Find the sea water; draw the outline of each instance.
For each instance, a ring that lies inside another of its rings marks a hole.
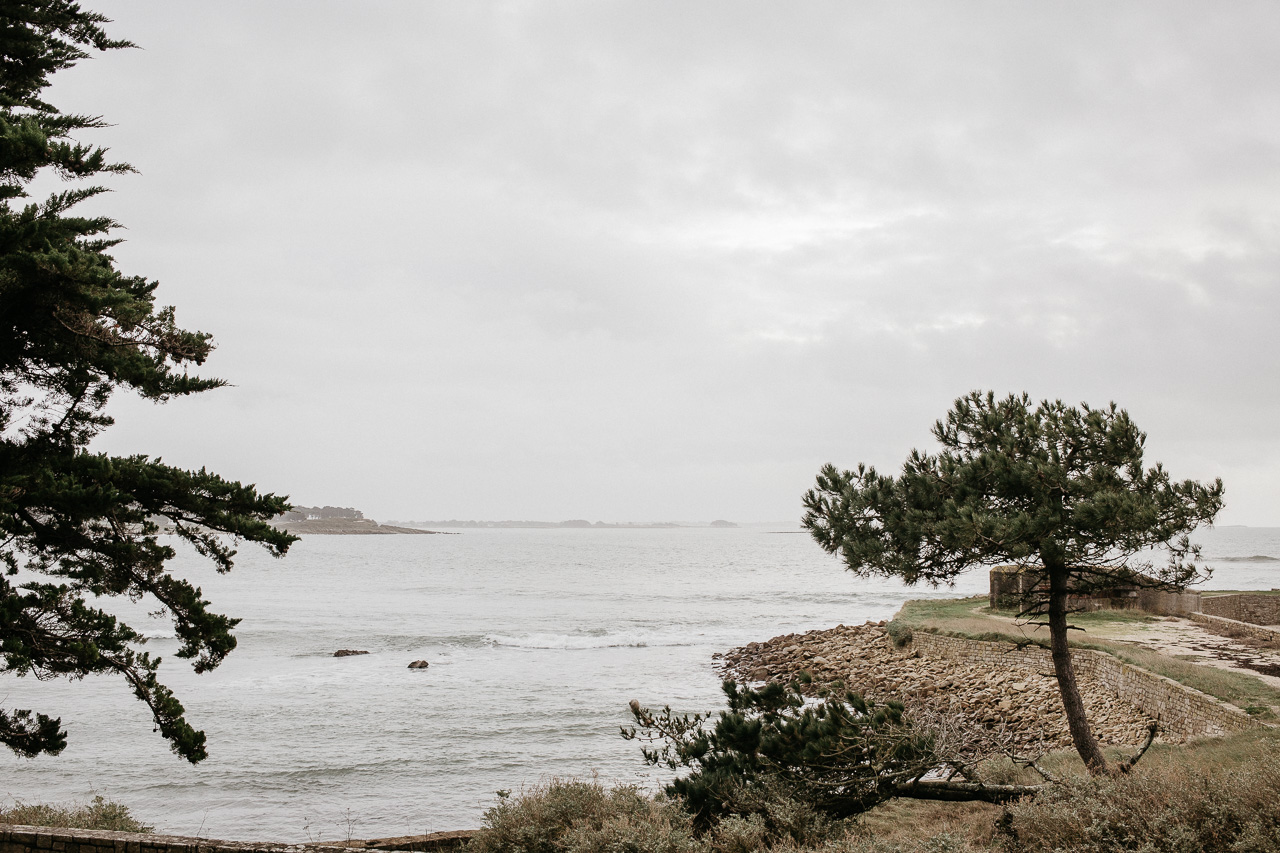
[[[64,754],[27,760],[0,753],[0,796],[32,802],[84,800],[98,793],[122,802],[161,832],[236,840],[333,841],[476,827],[501,791],[515,791],[551,777],[590,777],[655,787],[666,777],[643,763],[637,745],[620,738],[629,702],[704,712],[722,706],[714,653],[779,634],[889,618],[907,598],[985,593],[986,572],[964,574],[954,588],[905,587],[894,580],[856,578],[793,526],[732,529],[468,529],[454,536],[308,536],[279,561],[245,545],[231,574],[219,576],[193,552],[179,555],[174,571],[200,586],[216,611],[239,617],[238,647],[218,669],[198,677],[174,654],[179,645],[166,622],[146,616],[147,605],[115,607],[151,638],[146,649],[165,658],[161,676],[186,706],[188,721],[207,732],[210,758],[195,767],[169,752],[143,708],[119,678],[93,677],[73,683],[7,676],[0,680],[0,706],[60,715],[70,737]],[[1219,558],[1213,588],[1280,587],[1280,528],[1222,528],[1203,535],[1206,557]],[[334,650],[367,649],[368,655],[334,658]],[[414,660],[428,660],[428,669],[408,669]]]

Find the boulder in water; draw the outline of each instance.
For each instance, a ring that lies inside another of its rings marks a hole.
[[[408,666],[409,669],[427,669],[429,665],[428,661],[424,660],[418,660],[411,662]]]
[[[333,657],[343,657],[369,654],[368,650],[340,649],[333,653]]]

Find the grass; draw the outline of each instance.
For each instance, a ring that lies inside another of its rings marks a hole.
[[[1180,747],[1157,744],[1130,776],[1097,780],[1072,774],[1034,800],[1025,800],[1010,807],[1005,848],[1033,853],[1066,850],[1089,853],[1119,850],[1167,851],[1247,851],[1269,853],[1280,851],[1280,803],[1273,794],[1280,784],[1280,734],[1272,730],[1257,730],[1224,738],[1204,739]]]
[[[133,817],[127,807],[96,795],[91,803],[85,804],[27,804],[16,800],[12,806],[7,808],[0,807],[0,823],[63,828],[104,830],[121,832],[150,833],[154,831],[154,827],[142,823]]]
[[[1245,710],[1261,719],[1274,719],[1277,715],[1273,708],[1280,707],[1280,690],[1250,675],[1198,664],[1159,653],[1139,645],[1106,638],[1107,628],[1160,621],[1160,617],[1129,611],[1103,611],[1071,614],[1070,623],[1084,629],[1087,639],[1072,637],[1071,647],[1101,651],[1130,664],[1166,677]],[[910,628],[972,639],[1023,642],[1030,639],[1048,646],[1048,628],[1041,626],[1008,622],[1013,612],[992,612],[984,595],[960,599],[940,600],[915,600],[907,602],[894,618],[894,622]]]
[[[986,850],[1002,842],[995,826],[1004,809],[986,803],[947,803],[896,799],[881,804],[859,818],[859,832],[888,845],[910,849],[931,838],[941,836],[956,844],[967,844],[972,850]],[[1217,774],[1269,764],[1280,773],[1280,731],[1262,729],[1219,738],[1199,739],[1183,745],[1154,744],[1135,770],[1135,777],[1145,780],[1144,786],[1156,785],[1162,780],[1177,778],[1211,779]],[[1075,786],[1077,797],[1090,786],[1083,764],[1075,752],[1068,750],[1049,754],[1037,763],[1056,778]],[[1033,784],[1043,781],[1032,771],[1014,767],[1007,762],[990,762],[983,777],[987,782]],[[1129,750],[1107,748],[1108,757],[1113,760],[1128,757]],[[1023,823],[1033,820],[1026,811]]]

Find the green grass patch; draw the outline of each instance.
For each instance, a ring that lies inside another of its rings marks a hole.
[[[1269,720],[1278,718],[1272,707],[1280,707],[1280,690],[1248,674],[1228,671],[1169,656],[1135,644],[1099,636],[1107,627],[1157,622],[1161,619],[1138,611],[1103,611],[1070,614],[1069,624],[1082,628],[1084,632],[1073,632],[1069,642],[1073,648],[1090,649],[1107,653],[1125,662],[1166,677],[1238,707],[1260,719]],[[960,599],[907,601],[891,623],[891,631],[923,631],[969,639],[1023,643],[1029,640],[1047,648],[1049,643],[1048,627],[1025,622],[1009,622],[1016,614],[1009,612],[993,612],[987,605],[987,596],[974,596]]]

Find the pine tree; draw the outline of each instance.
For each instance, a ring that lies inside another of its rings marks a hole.
[[[1047,615],[1055,671],[1075,748],[1093,773],[1108,772],[1108,764],[1089,726],[1073,669],[1067,638],[1067,595],[1122,583],[1157,589],[1178,589],[1202,576],[1198,550],[1187,537],[1198,525],[1211,523],[1222,506],[1223,483],[1173,482],[1161,465],[1143,468],[1145,435],[1115,403],[1101,410],[1045,401],[1034,407],[1026,394],[997,401],[994,394],[974,392],[958,400],[946,420],[937,422],[932,432],[944,449],[935,456],[913,451],[896,479],[861,465],[852,472],[825,465],[805,499],[804,524],[824,549],[841,557],[849,569],[860,576],[896,576],[908,583],[944,583],[975,566],[1014,562],[1033,574],[1038,582],[1023,604],[1023,613]],[[1168,564],[1158,567],[1136,556],[1154,546],[1168,551]]]
[[[187,367],[202,364],[214,346],[208,334],[180,329],[172,308],[155,305],[156,282],[119,272],[110,253],[117,223],[106,217],[74,215],[75,206],[106,191],[94,179],[134,171],[127,164],[108,162],[106,150],[74,141],[75,132],[105,125],[99,117],[63,113],[42,99],[51,75],[97,52],[133,46],[104,32],[105,18],[64,0],[0,3],[0,565],[0,673],[48,678],[115,672],[150,707],[158,730],[175,752],[194,763],[206,757],[205,735],[185,722],[183,705],[156,679],[159,660],[140,650],[142,636],[93,604],[98,596],[150,597],[171,616],[181,645],[177,657],[189,659],[197,673],[215,668],[235,646],[234,619],[209,611],[200,589],[165,571],[176,551],[161,538],[161,523],[228,572],[239,539],[261,543],[279,557],[295,539],[274,529],[266,521],[289,507],[286,499],[208,473],[173,468],[145,456],[116,457],[87,451],[89,441],[113,422],[103,411],[112,393],[121,388],[158,402],[219,387],[224,381],[190,375]],[[0,741],[21,755],[57,754],[67,741],[59,720],[26,709],[0,710]],[[29,200],[30,183],[41,173],[58,175],[74,186],[37,202]]]

